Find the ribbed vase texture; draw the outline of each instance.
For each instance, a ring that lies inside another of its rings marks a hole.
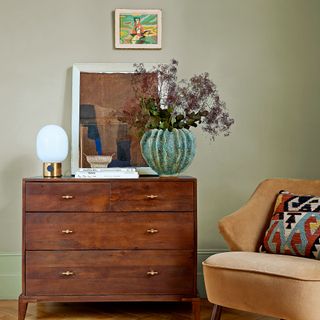
[[[195,155],[195,139],[192,133],[186,129],[173,129],[172,131],[166,130],[153,129],[144,133],[144,134],[140,142],[142,154],[148,165],[157,173],[161,176],[172,175],[176,175],[184,171],[191,163]]]

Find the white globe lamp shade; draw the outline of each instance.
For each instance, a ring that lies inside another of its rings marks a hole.
[[[59,126],[55,125],[46,125],[38,131],[36,144],[37,154],[38,158],[44,163],[43,172],[44,177],[56,177],[61,176],[61,162],[65,160],[68,154],[68,137],[64,129]]]

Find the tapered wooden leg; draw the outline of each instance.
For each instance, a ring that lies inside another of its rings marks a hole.
[[[220,320],[222,311],[222,306],[214,304],[213,307],[212,313],[211,320]]]
[[[200,308],[201,300],[199,299],[197,299],[192,301],[192,307],[194,318],[194,320],[200,320]]]
[[[25,318],[26,313],[28,304],[29,303],[24,300],[22,299],[24,298],[19,297],[18,308],[18,320],[24,320]]]

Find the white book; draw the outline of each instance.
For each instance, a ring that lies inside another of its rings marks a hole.
[[[106,178],[113,179],[134,179],[139,178],[139,174],[135,168],[81,168],[76,172],[75,177],[78,178],[93,178],[102,179]]]

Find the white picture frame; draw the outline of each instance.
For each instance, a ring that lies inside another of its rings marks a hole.
[[[72,70],[72,103],[71,136],[71,174],[74,175],[79,170],[79,166],[80,138],[79,140],[80,134],[80,76],[81,72],[90,73],[134,73],[134,67],[132,63],[78,63],[73,65]],[[146,166],[147,167],[135,167],[138,171],[140,175],[157,175],[150,167]],[[151,69],[157,64],[153,63],[145,63],[146,70]]]

